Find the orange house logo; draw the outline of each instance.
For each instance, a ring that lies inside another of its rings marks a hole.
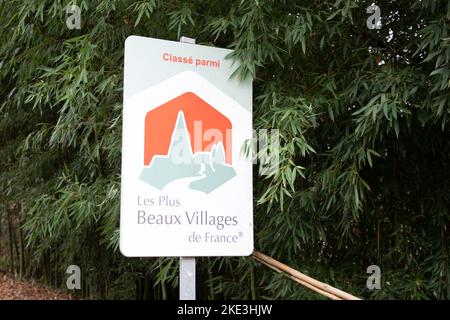
[[[211,192],[235,176],[236,173],[232,166],[232,125],[230,120],[205,101],[192,92],[187,92],[148,112],[145,119],[144,156],[143,163],[144,167],[140,176],[141,180],[156,188],[162,190],[168,183],[181,179],[187,179],[189,188],[207,193]]]

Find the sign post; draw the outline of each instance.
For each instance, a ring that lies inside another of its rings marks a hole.
[[[196,300],[196,262],[195,257],[180,257],[179,274],[179,300]],[[180,39],[181,43],[195,44],[196,40],[195,39],[182,36]]]
[[[196,262],[195,257],[181,257],[180,260],[179,283],[179,294],[180,300],[196,300]]]
[[[232,50],[196,45],[195,40],[183,37],[179,42],[132,36],[125,41],[124,94],[122,148],[120,235],[120,250],[126,257],[180,257],[180,299],[195,299],[195,256],[249,256],[253,250],[253,206],[252,159],[243,155],[243,146],[252,139],[252,81],[231,77],[240,63],[227,58]]]

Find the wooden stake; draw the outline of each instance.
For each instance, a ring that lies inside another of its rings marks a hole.
[[[290,278],[299,283],[323,295],[335,300],[362,300],[357,297],[319,281],[312,278],[284,264],[262,253],[257,251],[253,251],[252,255],[259,261],[273,269],[279,272],[283,272],[287,274]]]

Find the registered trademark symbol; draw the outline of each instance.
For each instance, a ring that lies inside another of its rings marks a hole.
[[[239,237],[243,237],[243,232],[239,232],[238,235]]]

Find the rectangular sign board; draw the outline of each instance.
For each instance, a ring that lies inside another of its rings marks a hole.
[[[253,249],[253,214],[252,161],[242,153],[243,144],[252,137],[252,81],[229,78],[238,65],[226,57],[232,50],[135,36],[130,36],[125,43],[125,61],[121,187],[120,250],[125,256],[134,257],[169,256],[241,256],[250,255]]]

